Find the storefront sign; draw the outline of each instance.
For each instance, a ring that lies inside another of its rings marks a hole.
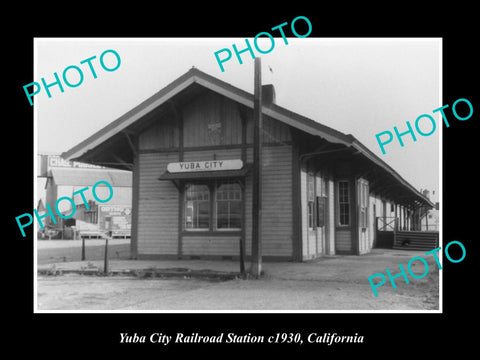
[[[99,169],[103,168],[103,167],[86,163],[84,163],[73,161],[68,161],[59,156],[54,155],[54,156],[50,155],[49,157],[48,155],[48,167],[51,168],[65,167],[76,168],[82,168]]]
[[[52,168],[76,168],[95,169],[99,169],[106,168],[101,166],[73,161],[68,161],[64,159],[58,155],[50,155],[40,154],[37,156],[38,172],[37,176],[42,177],[46,177],[50,175],[49,172]]]
[[[231,160],[219,160],[199,161],[168,163],[167,169],[170,173],[189,172],[217,171],[224,170],[237,170],[242,169],[243,165],[243,161],[240,159],[235,159]]]
[[[127,231],[131,230],[131,206],[125,205],[107,205],[103,206],[99,206],[99,225],[100,229],[109,231],[122,230]]]

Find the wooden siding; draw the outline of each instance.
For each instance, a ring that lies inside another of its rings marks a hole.
[[[178,253],[178,191],[171,181],[159,181],[158,178],[166,169],[167,163],[178,161],[178,153],[149,153],[147,154],[139,154],[139,192],[138,231],[138,251],[139,255],[146,254],[158,254],[165,255]]]
[[[192,236],[184,235],[182,239],[182,255],[202,255],[209,256],[207,255],[230,256],[239,256],[239,244],[240,236]]]
[[[165,116],[158,119],[139,134],[139,150],[151,150],[160,148],[164,149],[171,148],[177,148],[179,144],[178,124],[174,120],[173,116]]]
[[[153,123],[139,135],[139,147],[138,164],[139,175],[138,248],[138,255],[174,255],[197,256],[208,255],[239,256],[239,236],[226,234],[210,236],[182,234],[179,237],[179,191],[170,181],[159,181],[158,177],[165,171],[168,163],[180,161],[178,150],[182,150],[182,161],[240,159],[245,151],[247,164],[253,162],[252,136],[247,147],[242,149],[242,124],[239,105],[212,92],[206,92],[182,107],[183,127],[183,144],[179,144],[178,125],[171,114]],[[263,256],[293,257],[292,182],[292,152],[289,126],[265,116],[264,121],[263,173],[262,252]],[[245,232],[245,251],[247,256],[251,254],[252,208],[252,173],[245,178],[244,202],[245,210],[244,228]],[[245,133],[253,129],[251,111],[245,111],[247,127]]]
[[[262,223],[263,255],[282,256],[292,256],[292,177],[291,148],[290,146],[263,147],[263,175],[262,190],[263,194],[262,215]]]
[[[197,151],[184,151],[184,161],[193,161],[214,160],[214,159],[218,160],[241,159],[241,148],[234,148],[232,149],[205,150]]]
[[[336,253],[350,253],[353,251],[351,235],[351,231],[350,228],[346,228],[348,229],[337,229],[335,233],[335,249]]]
[[[291,141],[291,135],[289,126],[276,120],[264,115],[262,118],[263,120],[263,125],[262,142],[265,144],[276,144],[287,143]],[[247,144],[253,144],[253,114],[250,109],[247,113],[247,135]]]
[[[262,255],[267,256],[280,256],[293,257],[292,240],[293,233],[292,224],[292,175],[291,146],[287,145],[285,146],[267,146],[263,147],[263,157],[262,190],[263,194],[262,201]],[[246,180],[245,202],[246,210],[245,229],[247,254],[251,254],[252,214],[252,176],[250,173]],[[247,162],[252,156],[252,149],[248,149],[247,154]]]
[[[206,146],[240,144],[242,140],[242,124],[238,105],[233,101],[212,92],[208,92],[199,96],[183,108],[184,134],[184,147]]]

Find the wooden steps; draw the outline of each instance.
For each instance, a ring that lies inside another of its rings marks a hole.
[[[396,234],[393,246],[393,249],[400,250],[424,250],[426,251],[438,248],[439,244],[439,233],[432,231],[400,231],[396,233]]]

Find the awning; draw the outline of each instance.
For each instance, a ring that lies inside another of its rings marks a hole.
[[[249,163],[244,165],[242,169],[232,170],[206,171],[201,171],[183,172],[171,173],[166,171],[157,179],[162,181],[166,180],[170,180],[175,182],[179,181],[198,180],[223,179],[239,178],[245,177],[252,168],[252,164]]]

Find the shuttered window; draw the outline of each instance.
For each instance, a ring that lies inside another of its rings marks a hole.
[[[327,193],[326,186],[327,180],[318,173],[317,176],[317,182],[316,205],[316,227],[324,227],[326,222],[326,215],[327,197]]]
[[[368,228],[368,209],[369,189],[368,182],[364,180],[358,180],[358,193],[359,215],[359,228]]]
[[[315,194],[314,187],[315,185],[314,180],[314,176],[311,174],[307,174],[307,209],[308,227],[309,229],[313,229],[314,225],[314,206]]]

